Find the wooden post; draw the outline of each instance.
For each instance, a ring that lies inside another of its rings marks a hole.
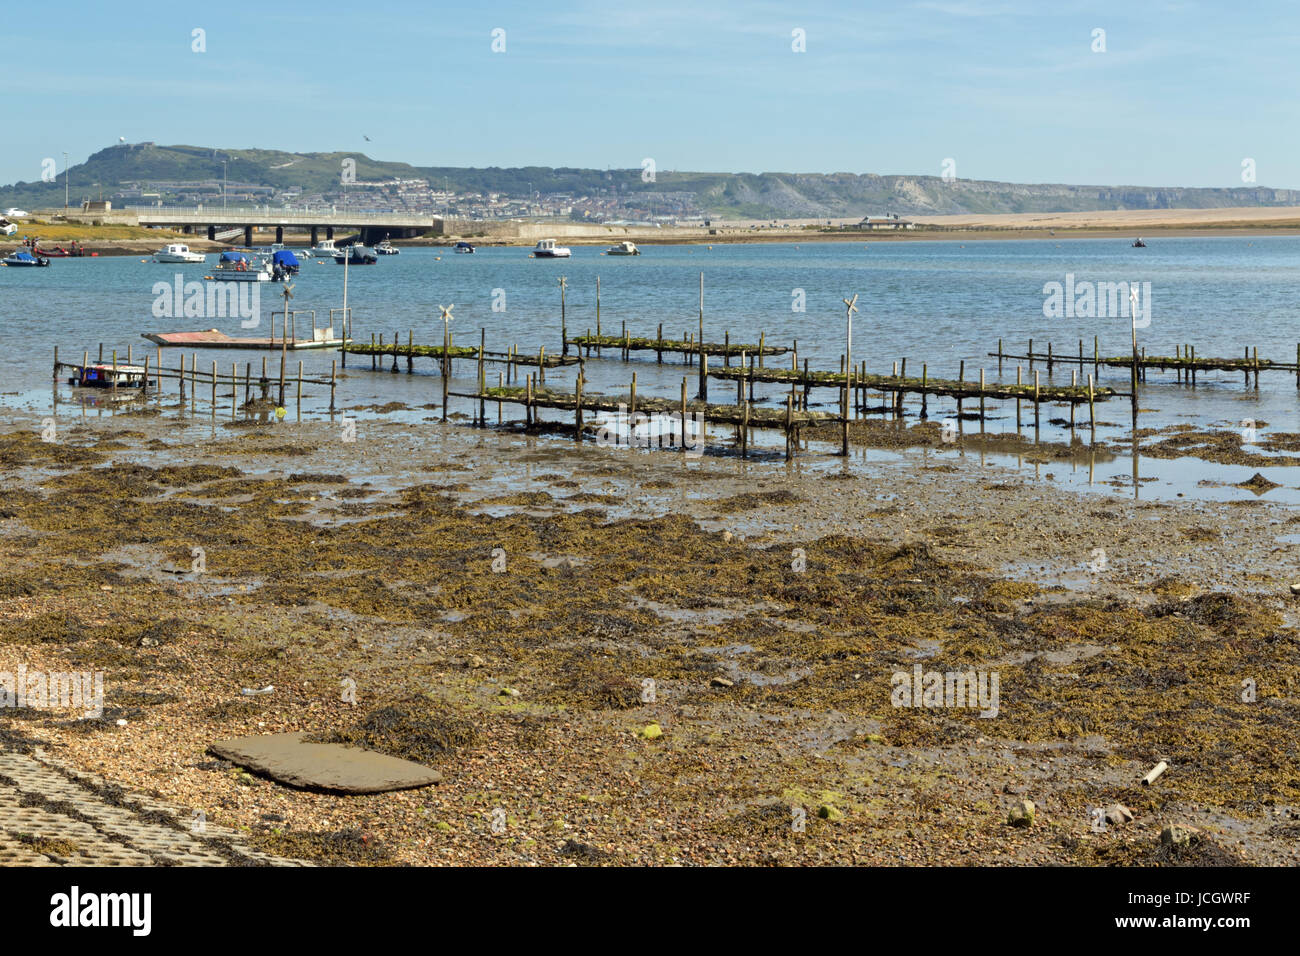
[[[596,276],[596,334],[598,337],[601,333],[600,308],[601,286],[600,277]],[[596,355],[600,355],[600,351],[598,346]]]
[[[195,413],[197,408],[197,353],[191,353],[190,373],[191,377],[190,386],[190,391],[191,413]]]
[[[533,423],[533,378],[531,374],[526,374],[526,380],[525,384],[526,388],[525,404],[526,408],[526,425],[531,427]]]
[[[708,398],[707,380],[708,376],[708,357],[701,344],[699,372],[699,397],[701,401],[707,402]]]
[[[148,395],[148,382],[150,357],[146,351],[143,362],[143,371],[142,398]]]
[[[212,360],[211,365],[211,417],[215,419],[217,392],[217,364],[216,360]]]
[[[1095,335],[1094,338],[1094,376],[1099,376],[1099,336]]]
[[[498,420],[499,427],[502,423],[502,402],[499,397],[497,404]],[[498,388],[500,393],[504,386],[504,373],[500,371],[498,373]]]
[[[730,344],[730,337],[729,330],[724,332],[724,367],[729,367],[730,363],[730,354],[729,350]]]
[[[580,370],[576,378],[575,407],[575,440],[581,441],[582,425],[582,402],[583,380],[583,374]]]
[[[788,462],[792,457],[792,402],[791,398],[787,396],[786,403],[785,428],[785,457]]]
[[[928,419],[928,367],[927,363],[923,363],[923,367],[921,389],[921,410],[920,417],[923,421]],[[1001,340],[999,340],[999,353],[1001,353]]]
[[[1053,350],[1052,343],[1049,341],[1047,349],[1047,370],[1050,378],[1052,373],[1053,365]]]
[[[963,400],[962,391],[959,387],[957,401],[957,412],[958,418],[960,421],[962,414]],[[961,360],[959,367],[959,377],[958,381],[960,385],[964,384],[964,360]]]
[[[115,348],[112,352],[112,372],[111,389],[114,399],[116,395],[117,385],[117,351]]]
[[[1039,372],[1035,369],[1034,396],[1034,411],[1035,427],[1036,433],[1039,428],[1040,416],[1040,387]]]
[[[704,354],[704,331],[703,327],[704,315],[704,275],[701,270],[699,277],[699,342],[700,356],[699,363],[702,369],[705,363]]]
[[[1000,374],[1002,370],[1003,352],[1003,341],[1000,337],[998,340],[997,354],[998,360],[998,368]]]
[[[633,370],[630,386],[630,395],[629,416],[634,415],[636,410],[637,373]]]
[[[539,348],[538,371],[538,383],[545,383],[545,347],[544,345]]]
[[[478,371],[477,380],[480,397],[479,408],[479,426],[484,428],[486,424],[484,400],[482,396],[486,389],[485,348],[485,328],[481,326],[481,335],[478,359]]]
[[[749,422],[750,408],[748,401],[741,401],[742,411],[741,440],[742,457],[747,457],[747,442]],[[743,379],[740,387],[743,389]]]
[[[251,400],[251,362],[246,362],[245,387],[245,405]],[[331,408],[333,407],[331,402]]]
[[[57,344],[54,347],[54,361],[52,377],[56,381],[59,376],[59,348]]]
[[[1021,426],[1021,410],[1022,408],[1020,395],[1017,392],[1016,405],[1016,420],[1018,433]],[[1017,370],[1017,376],[1016,385],[1022,385],[1022,368],[1018,363]]]
[[[338,360],[332,360],[331,374],[330,397],[330,403],[329,410],[334,413],[336,405],[335,402],[336,382],[336,378],[338,365]]]
[[[231,413],[232,421],[236,419],[237,415],[237,403],[238,399],[237,382],[237,362],[232,362],[232,398]]]
[[[841,403],[842,425],[842,440],[841,455],[847,457],[849,453],[849,423],[851,380],[851,372],[847,372],[844,381]],[[788,398],[788,409],[793,402]],[[791,414],[787,412],[787,423]]]
[[[562,276],[559,279],[559,284],[561,291],[562,343],[562,356],[567,356],[568,343],[567,334],[566,301],[566,294],[567,284],[566,277]]]
[[[1094,380],[1092,375],[1088,375],[1088,394],[1091,441],[1095,444],[1095,416],[1094,393]]]
[[[1073,438],[1073,430],[1075,426],[1075,417],[1076,403],[1073,394],[1069,403],[1070,409],[1070,416],[1071,438]],[[1077,388],[1077,380],[1078,370],[1072,370],[1072,376],[1071,385],[1072,389]]]
[[[446,322],[444,328],[444,333],[441,382],[442,386],[442,421],[447,422],[448,416],[450,365],[450,337]]]
[[[663,328],[662,323],[659,323],[657,332],[656,347],[657,364],[662,364],[662,352]],[[1300,344],[1297,345],[1297,355],[1300,356]],[[1298,387],[1300,387],[1300,373],[1298,373]]]
[[[760,337],[758,353],[758,362],[759,368],[764,367],[765,337],[765,333],[760,331]]]
[[[1028,347],[1027,353],[1029,370],[1033,370],[1034,357],[1033,350],[1033,339],[1029,338]]]
[[[372,331],[371,338],[371,347],[372,371],[377,369],[377,353],[376,348],[375,333]]]
[[[1256,345],[1253,349],[1254,377],[1254,387],[1257,392],[1259,388],[1259,371],[1260,369],[1258,355],[1258,348]]]
[[[981,367],[980,374],[980,402],[979,406],[981,423],[983,423],[985,416],[985,371]]]
[[[303,363],[300,359],[298,363],[296,389],[296,419],[301,422],[302,377],[303,369]]]
[[[681,449],[684,454],[686,449],[687,406],[687,377],[683,376],[681,384],[680,400],[681,430]]]

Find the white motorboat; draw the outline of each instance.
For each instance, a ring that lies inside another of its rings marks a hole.
[[[374,252],[379,255],[396,255],[400,253],[400,249],[394,247],[388,239],[384,239],[375,245]]]
[[[308,251],[308,255],[315,258],[333,258],[340,251],[336,246],[334,240],[330,239],[326,239],[320,241]]]
[[[532,253],[533,257],[540,258],[567,258],[571,256],[571,251],[569,248],[556,245],[556,240],[552,239],[543,239],[539,240]]]
[[[640,255],[640,250],[631,241],[624,241],[606,250],[606,255],[623,256],[635,256]]]
[[[206,263],[206,255],[191,251],[186,244],[173,243],[154,253],[155,261],[161,263]]]

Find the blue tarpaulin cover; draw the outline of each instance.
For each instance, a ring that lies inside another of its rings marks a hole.
[[[220,259],[223,262],[238,262],[242,261],[247,262],[248,260],[244,254],[238,252],[228,251],[221,254]]]
[[[299,261],[291,250],[279,250],[274,253],[272,257],[274,264],[283,266],[296,267],[300,265]]]

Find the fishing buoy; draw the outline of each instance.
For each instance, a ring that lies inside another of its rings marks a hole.
[[[275,415],[277,420],[281,420],[285,417],[286,413],[286,409],[283,407],[277,407],[275,411]]]

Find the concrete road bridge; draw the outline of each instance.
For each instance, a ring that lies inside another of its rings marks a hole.
[[[275,228],[276,242],[283,242],[284,230],[309,231],[312,245],[318,244],[323,230],[325,238],[333,239],[336,228],[348,232],[359,232],[363,243],[371,244],[388,236],[399,238],[443,233],[443,217],[402,213],[371,213],[295,210],[267,206],[225,208],[201,205],[186,207],[128,207],[125,211],[137,217],[139,225],[165,227],[192,233],[205,232],[208,239],[216,240],[217,234],[236,228],[244,229],[244,245],[253,245],[253,230]]]

